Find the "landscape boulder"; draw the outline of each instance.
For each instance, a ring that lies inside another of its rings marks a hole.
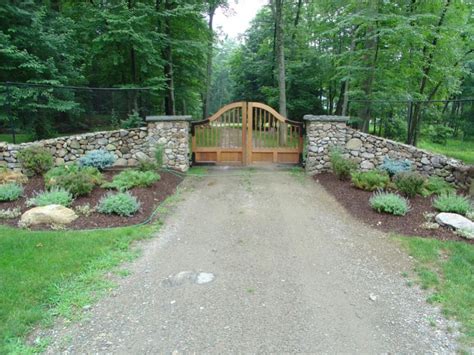
[[[25,212],[21,217],[20,221],[20,225],[27,226],[42,224],[55,225],[64,225],[68,224],[72,222],[78,217],[73,210],[68,208],[61,205],[46,205],[48,206],[35,207]]]
[[[444,213],[444,212],[436,215],[435,219],[440,225],[444,226],[448,226],[456,230],[460,230],[464,232],[466,238],[470,239],[474,239],[474,222],[463,216],[458,214],[452,213]]]

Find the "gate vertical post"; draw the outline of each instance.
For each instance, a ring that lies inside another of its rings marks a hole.
[[[242,164],[243,166],[247,165],[247,153],[247,132],[248,128],[247,123],[247,104],[246,102],[242,102],[241,108],[242,112]]]
[[[252,139],[253,121],[253,103],[248,101],[247,106],[247,143],[246,149],[247,151],[247,164],[252,164],[252,145],[253,137]]]

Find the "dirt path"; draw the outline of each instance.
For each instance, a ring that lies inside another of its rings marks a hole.
[[[123,280],[113,296],[107,297],[89,310],[87,320],[64,328],[58,326],[53,332],[54,341],[48,351],[53,354],[62,351],[74,353],[110,353],[207,352],[216,353],[239,352],[328,352],[332,353],[431,352],[454,352],[455,346],[454,335],[446,331],[448,325],[437,310],[424,301],[426,296],[418,288],[405,286],[406,280],[399,274],[412,268],[410,260],[389,237],[366,227],[350,217],[322,187],[308,178],[291,176],[288,172],[237,171],[237,176],[228,176],[228,171],[216,171],[217,176],[185,182],[190,187],[155,239],[144,243],[144,255],[131,266],[132,275]],[[180,279],[166,279],[182,271],[207,272],[216,275],[212,283],[196,284],[191,273],[182,274]]]

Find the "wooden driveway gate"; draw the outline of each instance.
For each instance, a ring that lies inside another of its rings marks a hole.
[[[265,163],[296,164],[301,163],[303,147],[303,123],[289,120],[282,116],[272,108],[262,103],[250,102],[236,102],[223,107],[216,113],[207,119],[191,123],[193,163],[210,163],[232,165],[247,165]]]

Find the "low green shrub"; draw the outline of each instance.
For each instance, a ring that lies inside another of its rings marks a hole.
[[[160,179],[160,175],[154,172],[150,171],[124,170],[113,178],[112,182],[109,182],[102,185],[103,187],[116,189],[120,191],[124,191],[130,189],[134,187],[146,187],[151,185]]]
[[[71,193],[63,188],[58,187],[54,187],[47,191],[43,191],[38,193],[27,201],[27,206],[43,206],[55,204],[61,205],[66,207],[70,206],[74,199]]]
[[[453,193],[444,193],[434,198],[433,203],[433,207],[442,212],[449,212],[464,215],[468,214],[471,210],[471,204],[468,198],[464,196]]]
[[[53,156],[49,151],[44,148],[36,146],[32,146],[22,150],[18,152],[17,156],[16,156],[22,167],[25,171],[28,176],[40,175],[49,170],[53,165]]]
[[[433,194],[438,195],[443,194],[452,193],[456,190],[455,189],[450,183],[446,182],[443,178],[435,176],[428,178],[425,182],[423,189],[423,194],[424,196],[428,196]]]
[[[122,121],[121,124],[121,128],[123,129],[127,129],[136,128],[144,125],[144,121],[139,115],[137,111],[135,111],[131,114],[129,114],[127,119]]]
[[[377,170],[373,170],[365,172],[354,172],[351,174],[352,182],[357,188],[369,191],[374,191],[380,189],[385,189],[390,181],[390,179],[387,173],[383,171]]]
[[[406,172],[401,172],[397,173],[394,177],[394,183],[398,191],[404,195],[408,197],[413,197],[418,194],[422,194],[425,182],[425,177],[418,173],[413,171],[408,171]]]
[[[1,184],[0,187],[0,201],[12,201],[16,200],[22,196],[23,194],[23,188],[21,185],[14,183],[8,183],[6,184]]]
[[[128,192],[118,192],[120,193],[112,194],[110,193],[104,196],[99,202],[97,207],[97,211],[101,213],[108,214],[116,214],[122,216],[130,216],[136,213],[140,209],[140,204],[136,197],[135,197]]]
[[[352,171],[356,169],[357,165],[353,160],[349,159],[343,157],[342,152],[336,148],[331,150],[330,154],[330,158],[332,169],[335,175],[341,180],[346,180],[350,178]]]
[[[100,185],[103,181],[103,176],[97,168],[93,167],[80,167],[76,165],[61,165],[50,170],[46,173],[44,178],[46,187],[50,188],[54,186],[63,188],[71,192],[75,196],[80,196],[89,194],[93,190],[95,186]]]
[[[410,210],[410,206],[408,200],[402,197],[397,194],[378,191],[370,198],[370,204],[372,208],[376,211],[380,213],[387,213],[399,216],[403,216],[407,214]]]
[[[111,153],[105,150],[94,150],[89,152],[83,157],[79,158],[78,163],[80,167],[94,167],[100,170],[102,170],[113,165],[116,161],[116,157]]]
[[[389,175],[391,177],[398,173],[410,171],[412,166],[412,165],[411,161],[407,160],[402,160],[392,159],[388,157],[385,157],[383,162],[381,166],[380,167],[381,169],[386,171]]]
[[[144,172],[149,171],[154,171],[158,169],[158,165],[154,162],[149,160],[142,160],[138,162],[137,170]]]

